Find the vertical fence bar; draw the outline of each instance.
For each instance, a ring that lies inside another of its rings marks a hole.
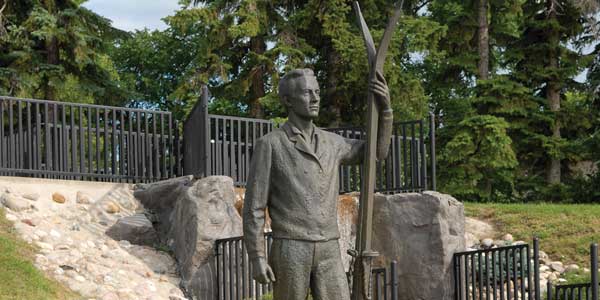
[[[553,288],[552,284],[550,280],[548,280],[547,283],[547,299],[545,300],[552,300],[554,299],[553,295],[553,291],[552,288]]]
[[[541,300],[540,287],[540,283],[539,262],[539,241],[538,237],[535,237],[533,241],[533,248],[534,272],[534,278],[535,300]]]
[[[34,169],[33,163],[32,163],[34,159],[33,150],[33,146],[34,138],[32,134],[32,130],[31,111],[31,105],[30,101],[25,103],[26,109],[26,123],[27,136],[25,140],[26,148],[27,148],[26,165],[22,165],[24,169]]]
[[[13,115],[13,102],[12,100],[8,100],[8,123],[9,127],[8,144],[8,152],[7,150],[8,156],[8,164],[9,168],[14,168],[15,166],[15,158],[14,160],[16,150],[15,149],[15,143],[13,137],[14,130],[13,123],[14,118]]]
[[[597,243],[593,243],[590,247],[591,265],[591,288],[592,300],[599,300],[599,296],[598,287],[599,283],[598,278],[598,245]]]
[[[117,147],[116,114],[116,110],[114,107],[112,110],[111,124],[112,125],[111,134],[111,148],[112,152],[111,163],[111,167],[112,169],[110,174],[113,175],[118,175],[119,173],[117,167]],[[112,176],[108,178],[114,178],[110,181],[115,181],[115,177]]]
[[[432,112],[430,115],[430,149],[431,171],[431,189],[434,191],[438,190],[437,189],[436,166],[436,129],[435,116]]]
[[[391,293],[391,300],[398,300],[398,284],[397,267],[397,263],[396,261],[392,261],[390,267],[390,279],[391,285],[390,283]]]
[[[61,151],[60,151],[62,159],[62,166],[61,171],[65,172],[68,171],[68,132],[66,116],[67,106],[65,105],[61,105],[61,113],[62,117],[61,124]],[[64,179],[64,176],[60,177]]]
[[[154,161],[155,169],[155,178],[159,180],[161,176],[160,173],[160,165],[159,144],[159,135],[157,132],[157,125],[158,119],[156,114],[157,113],[153,114],[153,123],[152,127],[154,139],[153,148],[154,146],[154,157],[155,163]]]
[[[423,190],[427,190],[427,174],[426,167],[427,163],[426,162],[425,151],[424,128],[424,124],[423,120],[419,120],[418,122],[419,126],[419,143],[418,143],[420,155],[420,166],[421,164],[420,171],[421,169],[420,174],[421,173],[419,177],[420,179],[419,187]],[[418,158],[417,163],[419,163],[419,159]]]
[[[140,149],[141,167],[140,174],[142,178],[140,179],[144,182],[146,181],[147,175],[146,165],[147,155],[146,157],[147,152],[146,147],[147,149],[147,144],[148,122],[148,115],[145,111],[144,114],[140,113],[139,116],[143,116],[143,124],[142,131],[139,132],[140,136],[139,140],[140,142]],[[140,121],[141,123],[141,118]]]
[[[0,98],[0,167],[8,167],[6,162],[9,160],[4,156],[8,154],[8,141],[5,142],[4,120],[4,109],[5,103],[9,102],[8,101],[4,99]]]
[[[175,155],[177,173],[175,177],[179,176],[183,176],[183,173],[181,161],[182,156],[181,149],[181,138],[179,128],[179,122],[177,119],[175,122],[175,151],[176,157]]]
[[[119,129],[120,137],[119,153],[120,167],[120,173],[123,177],[124,176],[123,180],[126,180],[125,175],[129,176],[129,173],[126,173],[125,162],[126,157],[125,152],[126,152],[125,139],[125,124],[124,115],[125,111],[124,110],[120,110],[119,112],[120,116],[120,122],[119,126],[120,130]]]
[[[87,112],[88,117],[87,120],[87,125],[88,139],[87,137],[88,145],[88,156],[87,154],[88,166],[87,173],[91,174],[90,175],[90,179],[92,178],[93,168],[93,154],[92,150],[93,148],[92,137],[93,139],[92,130],[92,125],[93,121],[92,116],[92,107],[88,107]]]
[[[81,173],[85,173],[85,140],[83,123],[84,119],[84,112],[83,114],[84,107],[80,105],[79,110],[79,123],[78,127],[79,135],[79,170]],[[82,181],[85,178],[81,177]]]
[[[151,136],[149,129],[148,124],[146,124],[146,131],[148,150],[148,176],[150,180],[154,179],[154,155],[156,147],[156,144],[154,143],[155,137],[155,130],[156,126],[154,125],[156,121],[156,114],[154,113],[150,114],[152,118],[152,126],[153,130]],[[149,122],[148,118],[147,117],[147,122]]]
[[[108,127],[108,108],[105,107],[104,110],[103,118],[104,126],[104,132],[103,139],[104,143],[103,147],[104,159],[104,174],[107,175],[109,174],[109,167],[108,163],[109,159],[109,141],[108,136],[109,132]]]
[[[70,107],[70,112],[69,119],[70,117],[71,145],[71,165],[68,171],[72,172],[76,172],[77,160],[77,140],[76,142],[77,137],[75,129],[75,108],[72,104]]]
[[[152,173],[148,170],[151,168],[151,161],[150,163],[151,157],[150,141],[149,132],[149,113],[144,111],[144,134],[143,141],[142,162],[142,172],[144,177],[149,179],[153,176],[149,175]],[[146,161],[148,161],[147,166]]]
[[[42,171],[42,163],[43,151],[49,149],[49,143],[47,138],[46,143],[42,142],[41,135],[42,128],[41,123],[41,114],[40,107],[39,103],[36,103],[36,110],[35,108],[36,116],[36,143],[34,143],[35,151],[36,155],[35,159],[36,163],[36,168]],[[47,110],[44,118],[44,122],[48,123],[47,122]],[[46,126],[46,130],[44,136],[48,136],[48,131]],[[46,165],[47,163],[48,156],[46,156]],[[43,169],[47,170],[47,166]]]
[[[144,158],[140,158],[141,150],[141,146],[142,142],[141,137],[141,114],[138,110],[135,115],[136,117],[136,133],[135,142],[136,146],[134,150],[135,162],[135,166],[134,164],[135,170],[136,182],[140,182],[143,177],[143,169],[141,170],[140,171],[141,165],[140,159]]]
[[[168,153],[169,151],[168,160],[169,164],[168,173],[166,177],[168,178],[175,177],[173,171],[174,171],[173,167],[174,163],[173,157],[175,156],[173,154],[174,150],[172,126],[172,114],[168,112]]]
[[[160,140],[161,148],[160,154],[162,157],[162,165],[161,170],[162,170],[161,174],[163,179],[167,177],[165,148],[166,150],[165,144],[164,127],[164,114],[160,112],[160,130],[161,142]]]
[[[21,169],[23,168],[23,162],[24,146],[23,131],[22,122],[23,124],[22,115],[23,115],[22,110],[22,102],[19,100],[16,101],[17,105],[17,109],[18,113],[17,122],[18,120],[17,129],[18,136],[17,142],[18,140],[17,160],[18,168]]]

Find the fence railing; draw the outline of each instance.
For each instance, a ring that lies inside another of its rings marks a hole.
[[[252,271],[249,259],[241,236],[232,238],[222,239],[215,241],[215,258],[217,290],[217,300],[261,300],[266,295],[272,292],[273,289],[272,284],[261,284],[252,279]],[[383,268],[373,269],[372,299],[377,300],[398,300],[398,272],[396,262],[392,262],[389,269]],[[266,258],[268,259],[270,253],[270,249],[273,239],[270,233],[265,234]]]
[[[551,282],[548,280],[547,289],[547,300],[599,300],[598,290],[599,292],[598,269],[598,245],[594,243],[590,247],[590,260],[591,280],[589,283],[573,284],[565,284],[553,286]]]
[[[159,180],[181,175],[180,141],[177,122],[173,122],[171,112],[71,103],[67,103],[43,100],[27,99],[0,96],[0,175],[19,176],[32,176],[48,178],[90,180],[141,182]]]
[[[216,175],[223,175],[232,177],[236,185],[242,186],[246,184],[253,147],[256,140],[275,129],[275,124],[268,120],[216,115],[208,114],[208,89],[204,86],[202,96],[184,123],[184,144],[185,154],[184,173],[203,176]],[[435,148],[435,126],[433,116],[430,119],[395,123],[388,157],[377,164],[377,178],[376,192],[406,192],[436,189]],[[340,170],[340,193],[358,191],[360,186],[361,166],[342,166]],[[365,135],[362,129],[354,127],[325,128],[348,138],[363,139]]]
[[[539,256],[539,249],[538,240],[534,239],[533,259],[531,259],[530,245],[525,244],[481,250],[454,253],[453,262],[454,266],[455,300],[511,299],[518,300],[525,300],[540,299],[539,278],[539,269],[537,263]]]

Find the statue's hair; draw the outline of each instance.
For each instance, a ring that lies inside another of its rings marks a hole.
[[[313,70],[305,68],[303,69],[294,69],[288,72],[280,79],[278,87],[278,94],[280,99],[286,96],[289,96],[293,90],[294,86],[294,80],[300,77],[305,76],[315,76]]]

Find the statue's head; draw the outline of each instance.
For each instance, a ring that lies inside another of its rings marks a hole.
[[[317,117],[319,112],[320,96],[320,92],[316,77],[311,69],[294,69],[285,74],[280,80],[278,89],[279,93],[279,97],[282,104],[287,110],[289,115],[294,114],[299,117],[312,119]]]

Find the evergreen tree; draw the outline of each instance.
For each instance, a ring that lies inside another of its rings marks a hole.
[[[106,53],[115,36],[121,33],[110,26],[110,21],[81,6],[83,1],[66,0],[20,1],[16,0],[3,3],[0,36],[0,93],[8,95],[75,102],[92,102],[108,104],[120,104],[127,98],[125,90],[119,83],[119,77],[110,58]]]

